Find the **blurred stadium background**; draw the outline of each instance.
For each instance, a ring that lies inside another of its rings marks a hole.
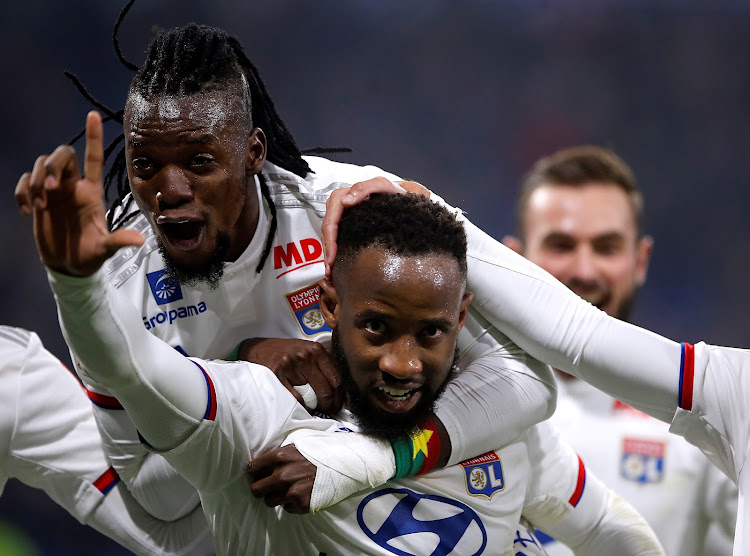
[[[750,204],[748,138],[750,107],[750,3],[743,0],[437,0],[315,0],[139,0],[119,33],[122,50],[131,61],[139,64],[153,29],[193,21],[221,27],[239,36],[260,72],[279,111],[302,147],[347,146],[354,152],[335,156],[340,161],[376,165],[422,182],[468,213],[472,220],[497,238],[515,229],[514,206],[519,179],[535,159],[563,146],[592,142],[613,148],[634,168],[646,197],[645,229],[657,240],[649,280],[636,305],[632,321],[678,340],[705,341],[742,347],[750,346],[750,236],[746,204]],[[36,155],[49,152],[79,131],[90,106],[63,75],[63,69],[74,71],[98,99],[113,109],[122,108],[131,73],[118,63],[111,44],[111,30],[122,3],[114,0],[28,0],[5,4],[0,25],[0,48],[4,61],[0,68],[0,120],[5,126],[0,151],[0,177],[7,193],[0,198],[0,251],[8,265],[0,275],[0,323],[35,329],[49,348],[66,362],[70,361],[58,329],[54,305],[34,248],[29,221],[18,216],[12,193],[20,173],[31,168]],[[11,482],[0,501],[0,555],[126,554],[96,533],[81,526],[41,494]],[[117,133],[113,126],[104,128],[109,139]]]

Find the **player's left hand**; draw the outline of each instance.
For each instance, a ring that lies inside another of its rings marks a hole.
[[[337,413],[343,405],[344,397],[341,377],[328,351],[318,342],[298,339],[254,338],[245,340],[238,351],[238,359],[263,365],[270,369],[299,402],[308,409],[331,415]],[[309,406],[296,386],[310,385],[317,399],[317,404],[313,407]]]
[[[317,470],[316,466],[303,457],[293,445],[287,445],[262,455],[249,462],[247,469],[252,478],[251,491],[256,498],[263,498],[266,505],[271,508],[277,506],[282,505],[287,512],[297,514],[309,513],[311,497]]]
[[[338,224],[345,208],[358,204],[374,193],[388,193],[393,194],[414,193],[430,198],[430,190],[417,182],[409,181],[393,182],[383,177],[378,177],[356,183],[351,187],[334,190],[326,202],[326,213],[321,226],[326,278],[331,281],[331,269],[336,256]]]

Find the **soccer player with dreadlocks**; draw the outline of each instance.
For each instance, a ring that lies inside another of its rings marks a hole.
[[[331,331],[320,314],[317,283],[324,273],[320,228],[327,198],[333,190],[377,176],[399,179],[373,166],[360,167],[302,155],[276,112],[261,80],[237,40],[220,30],[193,24],[158,33],[148,50],[147,59],[131,83],[124,112],[107,112],[114,119],[123,119],[125,144],[105,182],[117,185],[118,197],[108,219],[114,238],[132,239],[139,232],[145,236],[144,245],[121,250],[104,269],[117,294],[136,302],[145,328],[182,353],[192,356],[226,358],[231,354],[272,367],[298,399],[322,411],[336,411],[342,403],[338,375],[328,354],[316,341],[328,340]],[[433,435],[421,458],[409,434],[393,439],[393,449],[371,463],[382,466],[377,476],[410,475],[476,456],[493,447],[502,446],[551,413],[554,388],[550,369],[537,365],[478,317],[470,315],[471,328],[482,332],[466,343],[460,343],[463,372],[450,384],[436,414],[424,418],[423,429]],[[94,380],[72,350],[77,370],[86,383],[113,465],[134,494],[157,517],[170,520],[191,511],[198,502],[195,493],[161,458],[148,454],[119,402]],[[36,163],[32,172],[21,177],[17,190],[18,204],[28,213],[43,189],[85,182],[92,189],[75,189],[74,198],[85,192],[101,196],[101,159],[87,158],[89,165],[81,182],[72,148],[65,145]],[[303,502],[300,509],[323,507],[364,484],[342,487],[347,478],[319,463],[317,484],[335,483],[334,491],[313,490],[313,499]],[[411,388],[389,388],[381,395],[395,402],[411,399],[417,393]],[[310,384],[318,395],[304,397],[293,388]],[[98,115],[89,115],[89,126],[100,126]],[[112,255],[120,244],[112,244],[103,256]],[[277,341],[263,338],[286,338],[284,347]]]
[[[457,344],[466,327],[472,294],[466,291],[466,235],[453,213],[422,196],[377,195],[348,211],[341,223],[340,247],[334,270],[334,282],[321,281],[321,310],[332,331],[333,356],[347,386],[346,409],[332,418],[311,417],[266,367],[245,362],[232,363],[184,357],[145,329],[133,301],[118,294],[98,268],[106,262],[100,255],[116,245],[141,242],[137,234],[108,233],[97,226],[104,214],[97,202],[70,205],[67,201],[72,182],[63,182],[45,205],[34,209],[35,229],[37,244],[55,294],[64,335],[85,366],[119,398],[152,450],[158,451],[198,489],[219,555],[302,554],[447,554],[544,555],[521,519],[552,530],[581,554],[627,556],[664,555],[654,534],[630,506],[588,473],[575,453],[547,431],[529,430],[505,447],[425,475],[400,478],[358,493],[314,514],[298,516],[267,506],[247,489],[245,461],[285,441],[336,447],[341,437],[353,441],[352,451],[367,459],[371,446],[389,447],[387,439],[421,429],[424,416],[453,379],[455,365],[460,365]],[[419,453],[428,451],[434,435],[420,434]],[[88,160],[95,160],[97,139],[89,142]],[[100,216],[92,222],[85,205]],[[368,436],[349,432],[359,426]],[[98,134],[95,117],[89,131]],[[410,396],[389,395],[406,389]],[[483,333],[477,326],[467,334]]]

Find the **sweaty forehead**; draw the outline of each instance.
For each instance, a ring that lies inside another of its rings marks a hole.
[[[129,96],[125,107],[124,121],[126,133],[136,133],[152,130],[175,130],[198,131],[211,134],[217,134],[231,125],[244,121],[246,114],[238,100],[225,91],[218,90],[212,92],[187,95],[159,95],[147,98],[138,92],[132,92]]]
[[[338,274],[336,280],[337,289],[356,290],[362,295],[386,288],[396,287],[402,292],[412,291],[416,293],[428,289],[444,291],[447,295],[453,293],[462,293],[464,282],[458,263],[452,256],[445,254],[427,254],[411,255],[395,254],[378,247],[371,247],[362,251],[352,260],[345,263]]]

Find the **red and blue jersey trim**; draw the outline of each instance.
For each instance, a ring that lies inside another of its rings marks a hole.
[[[692,410],[694,380],[694,346],[688,343],[681,343],[681,350],[680,374],[679,385],[679,407],[688,411]]]
[[[575,507],[580,501],[585,488],[586,476],[586,472],[584,464],[580,456],[577,456],[579,464],[578,472],[578,476],[576,486],[574,492],[568,502],[571,505]]]
[[[191,360],[202,372],[206,381],[208,398],[207,403],[207,408],[203,418],[206,420],[215,420],[217,408],[215,388],[210,377],[204,369],[195,361]]]
[[[118,483],[120,479],[118,473],[111,467],[106,471],[98,478],[92,483],[102,494],[106,494]]]
[[[118,400],[114,397],[97,393],[86,388],[85,391],[91,402],[100,408],[112,410],[122,410],[124,409]]]

